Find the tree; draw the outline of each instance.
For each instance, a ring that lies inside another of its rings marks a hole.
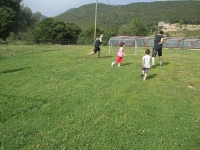
[[[103,43],[103,45],[107,45],[110,38],[111,37],[113,37],[117,35],[117,34],[114,28],[113,29],[109,29],[104,32]]]
[[[130,35],[129,31],[129,27],[126,23],[125,25],[121,26],[118,31],[118,35],[130,36],[128,35]]]
[[[29,7],[25,6],[27,7],[24,7],[23,3],[21,6],[21,10],[19,16],[19,30],[17,31],[21,32],[25,32],[34,24],[34,20],[32,11]]]
[[[149,34],[147,27],[144,22],[143,23],[140,19],[136,18],[132,20],[131,19],[130,23],[123,25],[118,31],[118,35],[134,36],[145,36]]]
[[[77,39],[79,34],[81,33],[81,28],[77,26],[73,23],[66,23],[67,30],[68,28],[70,32],[70,33],[68,38],[71,39]]]
[[[184,20],[181,18],[178,23],[180,27],[181,29],[183,24],[184,24]]]
[[[89,39],[93,39],[94,37],[94,31],[95,27],[93,26],[91,26],[82,31],[82,33],[80,35],[81,38]],[[99,36],[102,32],[103,34],[103,30],[97,27],[96,30],[96,35]]]
[[[8,37],[10,32],[17,32],[18,30],[18,23],[20,10],[20,6],[21,0],[1,0],[0,3],[0,34],[0,38],[4,39],[4,40]]]
[[[136,18],[132,20],[129,24],[129,33],[130,35],[139,36],[144,36],[148,35],[148,31],[146,26],[140,19]]]
[[[41,13],[37,11],[37,12],[34,13],[33,20],[33,29],[35,29],[39,23],[40,22],[41,14]]]
[[[79,34],[81,30],[74,24],[67,24],[63,22],[53,18],[49,17],[48,18],[44,18],[39,24],[37,28],[35,29],[33,33],[36,41],[43,41],[43,42],[47,40],[52,40],[57,41],[66,39],[70,39],[72,38],[76,40],[78,38],[78,34]]]
[[[158,31],[158,26],[149,26],[149,28],[148,28],[150,32],[150,34],[152,34]]]

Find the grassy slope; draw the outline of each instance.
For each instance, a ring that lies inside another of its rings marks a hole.
[[[102,54],[103,58],[99,59],[94,55],[86,59],[84,53],[89,52],[94,48],[92,46],[56,47],[42,47],[26,48],[26,50],[20,46],[15,51],[15,55],[7,56],[6,48],[0,48],[4,50],[4,54],[0,60],[0,113],[0,145],[1,149],[87,149],[193,149],[199,149],[200,145],[200,139],[199,120],[200,116],[199,105],[200,107],[199,94],[200,90],[199,79],[200,71],[196,68],[199,68],[198,57],[199,51],[180,50],[164,49],[164,65],[151,69],[147,80],[143,82],[140,76],[141,72],[141,60],[144,48],[140,50],[138,55],[129,55],[124,58],[124,65],[120,68],[116,66],[111,67],[110,63],[115,60],[115,55],[108,55],[108,47],[102,47]],[[16,49],[14,46],[9,49]],[[195,87],[190,89],[188,86]]]
[[[172,23],[176,23],[182,18],[185,24],[199,24],[199,11],[200,3],[196,1],[186,1],[182,2],[178,1],[159,1],[155,2],[141,2],[133,3],[125,5],[114,5],[114,3],[111,3],[112,7],[108,4],[98,3],[98,17],[97,21],[98,27],[105,29],[120,27],[136,18],[140,18],[142,22],[148,25],[154,25],[161,21]],[[80,29],[85,29],[89,27],[94,24],[94,19],[95,3],[84,5],[80,7],[72,9],[62,13],[55,17],[55,18],[65,22],[72,22],[82,28]]]

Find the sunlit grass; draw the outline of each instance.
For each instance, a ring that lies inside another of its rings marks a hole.
[[[168,49],[164,49],[163,54],[163,66],[156,65],[156,69],[150,69],[149,74],[146,81],[142,81],[140,76],[141,72],[141,61],[145,48],[140,48],[137,55],[127,55],[124,59],[124,64],[120,67],[115,66],[111,67],[111,62],[115,60],[115,56],[118,48],[116,46],[114,54],[109,55],[107,46],[102,46],[102,58],[98,59],[97,55],[93,55],[86,59],[85,54],[93,50],[93,46],[43,46],[0,46],[0,113],[0,149],[95,149],[190,149],[199,149],[200,145],[200,132],[199,127],[200,109],[199,111],[200,103],[199,95],[200,91],[199,78],[200,73],[198,60],[199,56],[199,51]],[[133,54],[127,46],[124,53]],[[158,58],[156,62],[158,65]]]

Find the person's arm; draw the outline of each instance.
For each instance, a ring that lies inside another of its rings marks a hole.
[[[160,43],[157,44],[162,44],[164,39],[162,36]]]
[[[100,42],[103,42],[102,37],[103,39],[103,35],[100,35]]]
[[[102,44],[102,37],[99,38],[99,39]]]
[[[144,68],[144,59],[142,59],[142,68]]]
[[[122,51],[122,55],[125,56],[127,56],[123,53]]]
[[[123,47],[120,47],[120,52],[123,56],[127,56],[123,53]]]

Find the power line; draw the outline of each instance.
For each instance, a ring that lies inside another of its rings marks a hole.
[[[107,0],[108,3],[112,10],[114,14],[120,23],[120,21],[118,15],[114,10],[112,6],[109,1],[110,0]]]

